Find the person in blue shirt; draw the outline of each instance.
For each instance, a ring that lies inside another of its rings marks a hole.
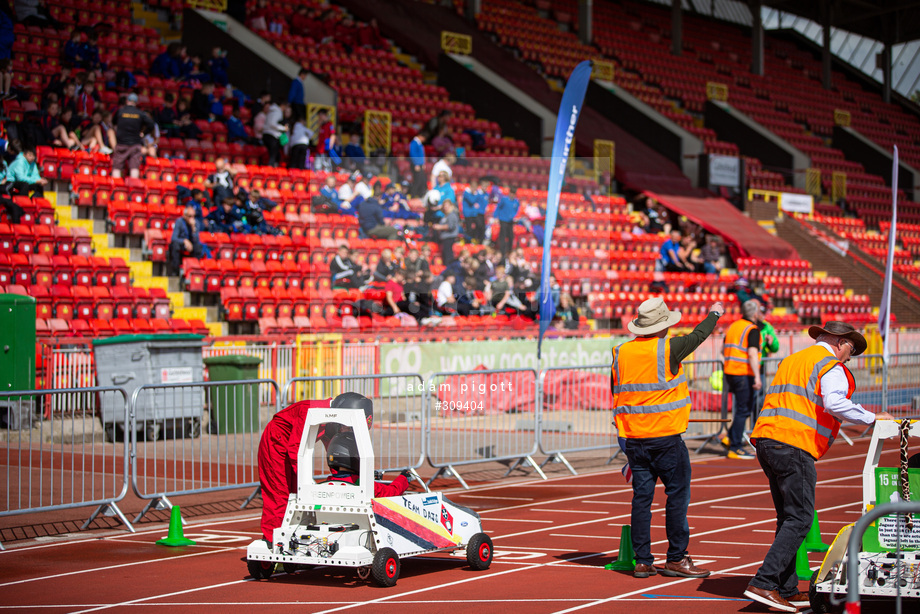
[[[84,56],[84,44],[82,41],[82,30],[75,28],[71,34],[70,40],[65,44],[63,56],[65,61],[78,68],[90,68]]]
[[[186,207],[190,207],[194,209],[196,222],[198,230],[205,230],[209,227],[205,220],[204,207],[211,206],[206,193],[199,189],[192,189],[189,198],[185,203]]]
[[[385,188],[381,203],[384,208],[384,217],[395,219],[417,220],[421,218],[419,214],[410,210],[405,195],[400,192],[397,182],[390,182]]]
[[[681,233],[677,228],[670,231],[670,238],[662,244],[659,251],[660,255],[660,259],[656,263],[655,270],[658,272],[679,272],[687,270],[683,266],[678,254],[680,249]]]
[[[391,226],[387,225],[383,213],[383,209],[378,200],[382,192],[379,181],[374,186],[374,196],[365,199],[359,204],[357,209],[359,225],[366,236],[376,238],[381,238],[387,240],[394,240],[398,238],[398,233],[397,229]]]
[[[421,197],[426,193],[427,185],[425,167],[425,150],[424,146],[428,136],[426,132],[419,132],[410,143],[409,150],[409,156],[412,167],[412,181],[410,185],[409,192],[409,197]]]
[[[516,217],[520,208],[520,203],[516,196],[516,187],[508,187],[508,194],[500,198],[493,213],[493,218],[498,220],[500,225],[499,235],[497,241],[496,247],[501,254],[506,255],[510,252],[513,246],[515,217]]]
[[[239,107],[234,107],[231,116],[226,120],[227,132],[227,139],[229,143],[240,142],[249,143],[249,137],[246,131],[245,126],[241,119],[241,113]]]
[[[228,62],[226,56],[226,50],[222,50],[219,46],[212,49],[212,55],[207,62],[207,66],[211,81],[222,86],[226,86],[229,82],[228,75]]]
[[[199,239],[199,231],[195,219],[195,209],[190,206],[186,206],[181,217],[175,223],[169,246],[167,263],[169,276],[179,276],[182,260],[186,255],[196,258],[210,258],[210,251],[203,246]]]
[[[466,234],[471,238],[474,243],[483,243],[485,236],[485,214],[488,201],[488,195],[480,188],[478,178],[471,177],[469,185],[462,194],[462,212],[465,224],[464,225]]]
[[[440,193],[440,204],[442,204],[449,200],[453,203],[457,202],[455,191],[450,182],[447,172],[443,171],[439,173],[437,180],[437,184],[435,189]]]
[[[355,133],[350,135],[348,144],[344,147],[344,155],[352,164],[355,169],[366,172],[366,155],[361,144],[359,134]]]
[[[309,72],[304,68],[301,68],[298,72],[297,76],[293,78],[288,93],[287,100],[291,107],[294,116],[299,117],[306,117],[305,93],[304,82]]]
[[[211,211],[206,218],[208,221],[211,232],[223,232],[229,234],[238,233],[243,230],[242,215],[237,205],[237,201],[236,197],[230,197],[223,200],[220,205]]]

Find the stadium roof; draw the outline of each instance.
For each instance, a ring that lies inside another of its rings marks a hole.
[[[886,43],[895,44],[920,39],[920,1],[914,0],[827,0],[832,7],[831,26]],[[810,19],[818,24],[823,24],[822,12],[825,1],[779,0],[763,0],[763,4],[785,12]]]

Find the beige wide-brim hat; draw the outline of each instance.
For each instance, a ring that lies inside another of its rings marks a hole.
[[[645,301],[639,306],[637,316],[634,320],[627,323],[627,329],[632,333],[638,335],[648,335],[656,333],[668,328],[678,323],[681,318],[681,314],[678,310],[670,311],[661,296],[656,296]]]
[[[823,328],[819,326],[811,326],[808,331],[809,337],[816,339],[822,334],[828,334],[849,339],[855,345],[851,356],[858,356],[865,352],[867,348],[867,342],[864,336],[851,325],[847,323],[839,321],[830,321],[825,324]]]

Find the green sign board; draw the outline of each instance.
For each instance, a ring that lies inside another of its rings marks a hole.
[[[531,369],[554,367],[575,367],[597,365],[609,365],[612,360],[612,348],[627,337],[595,337],[583,338],[548,339],[544,341],[542,351],[542,364],[537,363],[536,340],[500,340],[484,342],[380,344],[380,374],[418,373],[427,379],[432,373],[470,371],[482,366],[490,370]],[[399,394],[418,394],[417,391],[399,390]]]
[[[913,518],[913,531],[907,531],[905,516],[888,515],[880,518],[869,527],[863,540],[863,550],[870,552],[884,552],[896,550],[898,543],[898,532],[900,523],[900,546],[902,550],[920,550],[920,518]],[[899,470],[895,468],[884,468],[880,467],[876,470],[876,504],[878,505],[899,500]],[[908,469],[910,500],[920,500],[920,469]]]

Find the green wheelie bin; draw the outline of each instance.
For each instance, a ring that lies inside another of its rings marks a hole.
[[[208,430],[210,434],[228,434],[260,432],[260,420],[259,383],[238,383],[209,387],[210,415],[211,423]],[[210,382],[225,382],[257,379],[261,358],[249,355],[229,354],[205,358],[204,362],[208,369]]]

